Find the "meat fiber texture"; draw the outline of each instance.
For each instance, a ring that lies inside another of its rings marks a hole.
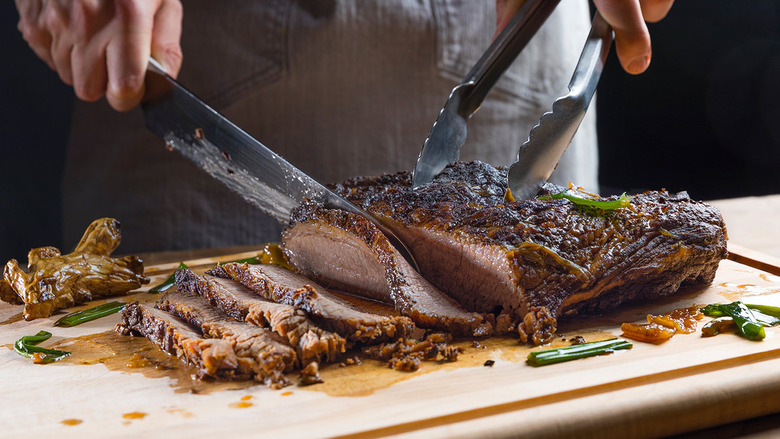
[[[228,341],[220,339],[208,339],[192,330],[187,324],[167,313],[136,302],[127,304],[121,314],[122,322],[116,327],[116,331],[126,335],[136,334],[145,336],[162,350],[180,358],[185,362],[196,367],[198,378],[229,379],[245,379],[252,376],[251,369],[247,367],[247,362],[240,362],[236,355],[235,351]]]
[[[349,292],[356,295],[392,304],[402,314],[411,318],[418,327],[448,332],[461,336],[485,336],[493,333],[493,323],[484,315],[467,311],[454,300],[440,291],[412,268],[373,223],[360,216],[334,209],[325,209],[314,203],[304,205],[293,214],[293,225],[284,231],[282,239],[284,252],[288,260],[304,277],[320,281],[327,287]]]
[[[602,215],[586,212],[567,199],[535,199],[505,202],[506,171],[480,162],[459,162],[448,167],[431,183],[412,190],[410,173],[351,179],[334,187],[335,191],[380,218],[412,249],[425,279],[470,311],[494,315],[497,331],[516,331],[521,339],[538,345],[552,339],[560,317],[608,310],[628,301],[646,301],[675,293],[683,284],[710,284],[721,260],[727,256],[725,226],[719,211],[710,205],[693,200],[684,192],[651,191],[636,195],[628,206]],[[282,236],[285,252],[299,270],[327,285],[327,279],[348,290],[352,285],[344,281],[343,271],[364,272],[364,290],[381,291],[369,285],[382,283],[389,276],[371,263],[381,257],[372,247],[355,245],[369,235],[376,240],[375,231],[344,228],[333,230],[333,212],[307,204],[293,214],[291,224]],[[306,230],[310,239],[320,233],[323,247],[302,256],[291,249],[304,247],[300,231]],[[336,259],[347,260],[352,266],[336,265]],[[563,190],[549,185],[544,188],[551,193]],[[373,293],[382,300],[383,293]]]
[[[247,322],[258,327],[267,327],[286,339],[290,346],[295,347],[299,367],[303,367],[312,361],[333,362],[346,351],[346,340],[339,335],[321,328],[311,321],[305,311],[286,304],[276,303],[262,299],[255,293],[235,281],[212,276],[200,276],[187,269],[176,271],[176,283],[179,291],[187,291],[201,296],[229,317],[239,322]]]
[[[303,310],[318,324],[329,330],[342,336],[351,342],[366,344],[375,344],[409,336],[412,330],[412,322],[406,317],[384,316],[359,310],[330,293],[326,289],[307,278],[280,267],[268,265],[254,265],[234,263],[228,263],[212,269],[207,273],[226,278],[233,279],[266,300],[288,305]]]

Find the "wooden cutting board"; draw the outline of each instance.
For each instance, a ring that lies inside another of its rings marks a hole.
[[[752,342],[731,334],[702,339],[701,334],[679,335],[660,345],[635,342],[633,350],[534,369],[523,362],[530,349],[507,339],[483,340],[478,348],[468,341],[458,363],[427,363],[417,372],[407,373],[386,369],[369,360],[358,366],[328,366],[321,372],[326,383],[306,387],[290,386],[278,392],[257,384],[228,388],[217,386],[200,387],[170,371],[143,372],[139,369],[98,364],[78,364],[93,347],[94,338],[115,337],[109,332],[118,321],[116,315],[69,329],[51,326],[62,314],[29,322],[21,321],[21,307],[0,304],[0,370],[0,388],[3,392],[0,414],[0,436],[62,437],[107,436],[202,436],[220,434],[278,437],[381,437],[395,435],[410,437],[492,437],[521,434],[530,437],[650,437],[673,434],[780,411],[780,328],[768,328],[765,341]],[[610,315],[565,322],[558,332],[565,338],[580,335],[589,340],[621,335],[620,322],[642,321],[647,313],[661,314],[682,306],[737,300],[780,306],[780,277],[728,259],[722,262],[715,281],[709,288],[683,291],[672,299],[622,309]],[[55,335],[41,346],[63,344],[75,354],[56,364],[36,365],[9,349],[14,340],[42,329]],[[163,281],[178,263],[147,267],[153,285]],[[212,266],[215,262],[253,255],[249,253],[188,261],[189,266]],[[122,300],[155,300],[145,289]],[[485,366],[486,359],[495,361],[492,367]],[[555,342],[563,345],[560,335]]]

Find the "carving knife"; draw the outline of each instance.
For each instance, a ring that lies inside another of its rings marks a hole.
[[[508,173],[508,184],[511,195],[516,200],[528,199],[534,196],[545,183],[557,165],[561,157],[571,142],[588,108],[597,87],[613,38],[613,30],[597,11],[591,29],[568,87],[569,93],[557,99],[553,104],[552,111],[544,114],[537,125],[530,131],[528,140],[520,147],[517,160],[510,167]]]
[[[528,43],[561,0],[527,0],[499,35],[472,68],[461,83],[452,89],[447,101],[433,125],[419,155],[413,174],[413,187],[418,187],[429,182],[449,164],[458,160],[460,149],[466,140],[468,119],[478,110],[489,91]]]
[[[373,222],[399,251],[415,268],[419,270],[410,251],[398,237],[371,215],[330,190],[285,160],[210,107],[170,77],[156,60],[150,59],[146,77],[147,96],[142,105],[147,128],[165,141],[167,148],[174,150],[193,162],[203,170],[251,203],[283,224],[288,224],[292,210],[306,200],[320,202],[327,207],[340,209],[363,216]]]

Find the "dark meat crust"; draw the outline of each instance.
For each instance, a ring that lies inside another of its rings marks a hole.
[[[411,245],[425,277],[468,309],[483,312],[500,309],[515,316],[521,336],[549,331],[549,325],[539,325],[543,321],[554,322],[559,316],[607,310],[627,301],[645,300],[674,293],[683,284],[709,284],[714,277],[719,261],[727,256],[725,226],[718,210],[704,203],[691,200],[687,193],[671,194],[664,191],[651,191],[635,196],[630,205],[603,217],[585,213],[568,200],[526,200],[504,204],[506,171],[478,162],[451,165],[431,183],[415,190],[410,187],[411,176],[406,172],[372,178],[354,178],[334,187],[337,192],[387,221],[396,234]],[[536,338],[542,342],[549,338],[545,335]]]

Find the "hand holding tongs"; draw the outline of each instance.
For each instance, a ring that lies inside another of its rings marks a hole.
[[[466,124],[471,115],[477,111],[488,93],[500,77],[535,34],[552,12],[560,0],[527,0],[466,76],[462,83],[454,88],[433,126],[423,146],[413,173],[413,186],[417,187],[428,182],[449,164],[458,160],[460,147],[465,143],[467,129]]]

